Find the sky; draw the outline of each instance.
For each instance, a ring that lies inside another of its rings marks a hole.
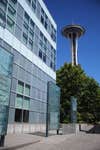
[[[57,69],[59,69],[65,62],[70,63],[71,61],[71,52],[70,41],[62,36],[61,33],[61,29],[65,26],[71,24],[78,24],[83,26],[86,30],[85,34],[79,38],[78,43],[78,63],[81,64],[82,67],[85,71],[87,75],[94,78],[100,83],[100,68],[99,70],[100,62],[100,0],[44,0],[44,1],[46,5],[53,17],[57,25]]]

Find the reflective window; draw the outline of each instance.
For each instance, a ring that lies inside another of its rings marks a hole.
[[[14,22],[8,15],[7,20],[7,25],[8,31],[9,29],[12,33],[14,30]]]
[[[26,84],[25,87],[25,95],[30,96],[30,86]]]
[[[28,37],[24,32],[23,35],[23,40],[24,44],[27,44],[28,38]]]
[[[46,55],[44,53],[43,57],[43,61],[46,62]]]
[[[7,4],[7,0],[0,0],[0,25],[4,27],[5,27],[6,23],[6,12]]]
[[[9,103],[9,96],[10,92],[11,80],[12,69],[13,61],[13,57],[10,53],[5,50],[1,48],[0,49],[0,104],[4,105],[8,105]]]
[[[20,81],[18,81],[17,89],[17,93],[18,93],[16,97],[15,107],[18,108],[26,110],[29,110],[30,106],[30,96],[29,98],[30,94],[30,85],[24,83]]]
[[[28,110],[29,110],[30,106],[30,98],[26,97],[24,97],[23,104],[23,109]]]
[[[19,95],[17,95],[15,103],[15,107],[18,108],[22,108],[23,100],[23,96]]]
[[[32,8],[35,13],[36,10],[36,0],[32,0]]]
[[[43,51],[39,50],[39,56],[42,60],[42,52]]]
[[[15,112],[15,122],[22,122],[22,110],[20,109],[16,109]]]
[[[28,123],[29,121],[29,111],[28,110],[16,109],[15,110],[15,122],[21,122]]]
[[[18,81],[18,85],[17,90],[18,93],[23,94],[24,92],[24,83],[20,81]]]
[[[29,111],[27,110],[23,110],[23,122],[25,123],[29,122]]]
[[[25,12],[24,16],[24,20],[27,25],[29,24],[29,15]]]
[[[8,13],[11,18],[15,20],[15,17],[16,11],[10,4],[8,7]]]

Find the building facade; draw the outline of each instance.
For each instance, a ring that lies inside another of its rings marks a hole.
[[[45,131],[46,118],[47,96],[47,85],[48,81],[56,82],[56,75],[55,71],[56,59],[56,35],[57,27],[55,22],[52,17],[43,1],[44,0],[0,0],[0,49],[8,52],[13,55],[13,64],[12,77],[10,93],[9,108],[8,129],[8,133],[34,132],[39,131]],[[6,57],[3,58],[6,59]]]

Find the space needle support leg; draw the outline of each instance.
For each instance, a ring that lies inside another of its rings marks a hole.
[[[72,34],[71,37],[72,51],[72,65],[74,66],[75,65],[76,67],[77,63],[77,53],[76,46],[77,48],[76,44],[77,46],[76,39],[76,34]]]

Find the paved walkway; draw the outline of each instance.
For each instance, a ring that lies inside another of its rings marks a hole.
[[[74,134],[66,135],[57,135],[48,137],[48,138],[37,136],[25,134],[26,135],[22,134],[24,135],[9,135],[6,137],[6,141],[5,146],[6,146],[6,150],[100,150],[100,134],[86,134],[72,135]]]
[[[89,134],[87,135],[88,134],[85,134],[81,135],[76,135],[78,136],[72,135],[67,136],[69,135],[55,136],[47,138],[49,139],[44,139],[39,143],[32,145],[28,146],[30,147],[19,149],[22,150],[100,150],[100,135]]]
[[[18,148],[18,150],[25,147],[28,148],[28,146],[39,142],[44,138],[40,137],[34,135],[34,136],[30,134],[8,134],[5,139],[5,146],[0,148],[0,150],[17,150]]]

